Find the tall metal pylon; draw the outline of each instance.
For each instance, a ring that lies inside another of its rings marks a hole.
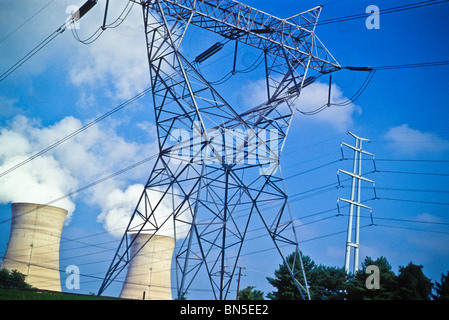
[[[354,274],[358,271],[359,253],[360,225],[360,209],[365,208],[372,212],[372,208],[361,203],[361,185],[363,180],[374,185],[374,181],[366,178],[362,176],[362,154],[371,155],[374,160],[374,155],[362,149],[362,142],[371,140],[359,137],[351,132],[347,132],[355,138],[355,146],[352,146],[346,143],[342,142],[342,146],[346,146],[354,151],[353,168],[353,173],[339,169],[338,168],[338,173],[343,173],[350,176],[352,178],[351,191],[351,195],[350,199],[338,198],[338,201],[343,201],[349,204],[349,213],[347,233],[345,256],[345,262],[344,266],[346,273],[351,273],[350,264],[351,248],[354,252],[353,266],[352,271]],[[354,224],[354,208],[356,208],[355,225]],[[354,228],[354,238],[352,232]],[[357,196],[355,194],[357,188]]]
[[[152,0],[140,1],[143,11],[152,93],[159,145],[159,155],[98,293],[104,291],[133,258],[129,251],[135,238],[129,236],[144,233],[156,234],[169,225],[172,229],[176,242],[174,257],[177,297],[183,298],[199,275],[207,276],[214,299],[227,299],[240,256],[249,230],[263,229],[291,275],[302,297],[310,300],[310,295],[291,213],[288,209],[287,196],[284,186],[279,161],[302,89],[316,80],[317,76],[342,69],[315,34],[315,27],[321,10],[320,6],[285,19],[281,19],[233,0]],[[255,106],[232,106],[200,70],[201,63],[220,51],[228,43],[234,44],[234,75],[237,54],[244,46],[260,53],[264,63],[265,102]],[[194,53],[182,51],[182,44],[191,29],[211,31],[221,39],[206,50]],[[289,253],[294,255],[293,265],[288,265],[286,258]]]

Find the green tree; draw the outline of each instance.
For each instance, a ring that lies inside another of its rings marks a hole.
[[[433,299],[436,300],[449,300],[449,270],[446,275],[442,274],[440,283],[436,282],[435,285],[435,289],[436,295],[432,294]]]
[[[361,265],[361,270],[359,270],[351,280],[347,287],[347,299],[352,300],[391,300],[396,297],[397,277],[393,271],[391,266],[385,257],[381,257],[374,260],[367,256]],[[375,264],[379,269],[379,281],[380,289],[367,289],[366,282],[367,278],[370,274],[366,274],[367,267]]]
[[[31,285],[29,284],[25,281],[26,276],[16,270],[8,271],[10,270],[4,269],[0,269],[0,285],[9,287],[26,288],[31,288]]]
[[[318,265],[309,257],[303,255],[302,259],[311,298],[315,300],[324,300],[343,299],[346,295],[345,291],[348,277],[343,268],[329,267]],[[285,265],[280,265],[279,269],[275,270],[275,278],[266,278],[271,285],[278,290],[267,294],[267,297],[274,300],[293,300],[302,299],[297,287],[287,269]],[[291,266],[294,259],[294,253],[287,257],[287,263]],[[302,271],[297,275],[297,280],[302,284]],[[301,270],[300,263],[296,258],[296,270]]]
[[[281,264],[274,274],[276,276],[273,278],[267,277],[268,282],[278,290],[267,294],[267,298],[274,300],[295,300],[302,299],[297,287],[290,274],[285,264]],[[310,257],[302,255],[302,260],[307,279],[312,269],[316,266]],[[301,267],[299,259],[295,259],[295,252],[286,257],[287,262],[290,267],[293,266],[293,262],[295,261],[295,270],[301,270]],[[302,273],[297,275],[297,279],[300,283],[304,285],[302,278]]]
[[[239,290],[238,295],[238,300],[264,300],[264,294],[262,291],[258,290],[256,290],[254,286],[249,286],[241,290]]]
[[[430,279],[425,276],[422,270],[423,266],[416,265],[411,262],[405,267],[399,267],[399,274],[396,275],[385,257],[381,257],[374,260],[367,256],[361,265],[361,269],[354,275],[349,275],[341,268],[318,265],[308,256],[302,256],[304,268],[309,288],[311,299],[316,300],[333,300],[337,299],[360,300],[427,300],[431,298],[438,299],[449,299],[449,285],[447,280],[449,273],[442,276],[441,283],[436,285],[436,295],[432,295],[433,284]],[[294,300],[302,298],[296,286],[285,265],[280,265],[274,274],[274,278],[266,278],[272,286],[277,290],[269,293],[267,297],[274,300]],[[367,268],[372,265],[378,266],[379,272],[379,288],[369,288],[366,283],[367,279],[371,274],[366,274]],[[291,266],[294,260],[294,253],[287,257],[287,263]],[[295,270],[301,270],[299,262],[297,258]],[[302,272],[298,272],[297,280],[301,282],[302,278]]]
[[[397,298],[401,300],[429,300],[431,296],[432,286],[431,280],[425,276],[422,270],[423,266],[421,265],[416,265],[411,262],[405,267],[399,266],[399,274],[397,278]]]
[[[347,284],[350,278],[345,271],[344,268],[332,267],[320,265],[314,268],[310,273],[309,277],[307,278],[310,289],[311,298],[315,300],[340,300],[345,299],[347,290]]]

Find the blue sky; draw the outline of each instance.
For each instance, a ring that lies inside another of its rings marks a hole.
[[[302,251],[318,263],[331,266],[343,266],[348,210],[343,207],[337,217],[337,197],[349,198],[350,183],[343,183],[344,188],[337,188],[337,169],[352,170],[352,160],[337,161],[341,158],[340,142],[354,144],[348,130],[371,141],[363,147],[376,156],[376,173],[371,161],[363,161],[363,172],[375,182],[378,199],[374,200],[372,188],[367,184],[362,189],[362,196],[373,209],[374,226],[367,217],[362,220],[360,257],[386,257],[396,272],[411,261],[423,267],[424,274],[436,281],[449,269],[449,220],[447,216],[449,187],[448,74],[448,65],[434,67],[379,70],[358,99],[345,107],[332,107],[314,116],[295,115],[281,162]],[[0,173],[90,122],[149,86],[141,12],[136,4],[123,24],[107,30],[92,44],[81,44],[68,29],[0,83]],[[153,112],[149,95],[145,96],[45,154],[0,178],[0,256],[5,252],[9,234],[10,203],[16,201],[49,202],[153,155],[157,149]],[[325,2],[319,21],[363,13],[368,5],[377,5],[380,10],[380,29],[367,29],[363,19],[318,25],[315,32],[341,66],[385,66],[448,60],[449,46],[447,39],[449,4],[444,3],[382,15],[383,9],[414,3],[410,1],[360,1],[338,0]],[[153,163],[149,162],[52,205],[68,208],[70,216],[63,230],[60,267],[63,272],[68,265],[78,265],[82,274],[80,293],[97,292],[118,242],[113,226],[123,220],[134,208],[141,186],[147,179]],[[28,0],[19,2],[0,1],[0,70],[1,74],[61,25],[68,16],[67,8],[84,2],[69,0],[36,2]],[[267,293],[273,289],[264,278],[273,274],[280,262],[269,241],[248,241],[248,252],[240,258],[239,265],[245,267],[241,287],[252,285]],[[283,19],[323,3],[315,1],[279,0],[274,6],[272,1],[250,0],[243,2]],[[333,75],[333,100],[343,101],[353,96],[366,78],[367,73],[342,70]],[[102,22],[104,0],[81,20],[77,34],[85,40],[96,31]],[[305,109],[320,106],[327,98],[327,78],[323,77],[319,83],[309,89],[299,106]],[[245,78],[240,92],[228,93],[232,101],[255,101],[258,97],[257,84],[261,79],[256,76]],[[186,37],[184,50],[195,53],[215,42],[199,33]],[[111,0],[110,22],[120,15],[127,2]],[[191,297],[210,298],[207,286],[201,283],[191,291]],[[117,295],[122,283],[115,283],[106,294]],[[245,66],[256,58],[249,53],[239,61]],[[352,153],[346,147],[344,156],[352,159]],[[62,272],[63,283],[67,275]]]

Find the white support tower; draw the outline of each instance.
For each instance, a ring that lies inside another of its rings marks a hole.
[[[339,169],[338,168],[338,173],[343,173],[352,177],[351,194],[351,198],[349,199],[338,198],[338,201],[343,201],[349,204],[349,214],[346,245],[345,258],[345,269],[346,273],[350,273],[350,264],[351,248],[353,248],[354,253],[353,268],[352,272],[355,274],[358,270],[359,252],[360,208],[363,207],[372,211],[372,208],[361,203],[361,188],[362,180],[373,184],[373,188],[375,182],[362,176],[362,154],[372,156],[374,161],[374,155],[362,149],[362,141],[369,141],[369,139],[359,137],[351,132],[347,132],[355,138],[355,147],[342,142],[341,144],[353,150],[354,151],[353,168],[353,173],[349,172]],[[356,209],[355,227],[353,221],[354,215],[354,207]],[[352,230],[354,229],[355,233],[353,238]],[[356,188],[357,190],[357,196],[356,193]]]

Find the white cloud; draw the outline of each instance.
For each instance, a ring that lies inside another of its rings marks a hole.
[[[143,121],[138,123],[135,126],[145,132],[149,133],[153,136],[157,136],[157,128],[155,124],[151,122],[147,121]]]
[[[33,160],[0,178],[0,203],[4,204],[19,201],[46,204],[100,178],[122,169],[140,160],[150,156],[149,152],[156,150],[153,144],[141,144],[127,141],[118,135],[114,128],[103,124],[98,124],[70,139]],[[4,172],[39,151],[74,132],[83,126],[80,120],[72,117],[67,117],[51,126],[42,127],[39,121],[29,119],[23,116],[17,116],[6,126],[0,129],[0,172]],[[133,180],[140,179],[146,179],[148,174],[148,166],[142,166],[114,178],[87,190],[80,195],[83,201],[98,207],[102,210],[111,208],[111,197],[108,193],[117,194]],[[51,204],[69,210],[68,224],[76,207],[75,198],[71,197]],[[130,207],[114,207],[119,211]]]
[[[45,1],[23,0],[19,2],[15,1],[0,1],[0,8],[1,15],[0,20],[0,39],[3,43],[0,47],[0,70],[5,71],[23,57],[60,27],[71,14],[65,11],[69,6],[74,5],[81,6],[85,1],[62,0],[54,1]],[[35,55],[14,73],[15,76],[29,76],[29,74],[36,74],[42,72],[50,63],[54,63],[55,59],[63,59],[67,57],[66,52],[73,52],[72,41],[65,41],[70,39],[70,32],[65,32],[60,34],[51,42]],[[66,61],[67,64],[71,62]]]
[[[17,107],[16,108],[17,99],[10,99],[0,96],[0,117],[3,118],[7,118],[15,114],[22,112],[23,110]]]
[[[21,202],[33,202],[45,204],[64,195],[73,190],[78,186],[77,180],[57,161],[53,155],[48,154],[34,160],[23,166],[1,177],[0,190],[0,203]],[[26,159],[28,155],[41,146],[36,137],[36,133],[33,128],[36,123],[28,120],[23,117],[16,117],[9,128],[2,128],[0,132],[0,172],[4,172],[8,169],[13,167],[18,163]],[[66,198],[56,204],[68,211],[67,221],[70,221],[71,215],[75,209],[75,203],[70,199]]]
[[[123,191],[117,188],[104,195],[101,191],[96,197],[106,198],[101,202],[104,202],[101,214],[97,217],[97,221],[103,223],[104,228],[109,231],[113,235],[117,237],[122,236],[133,212],[144,189],[144,186],[139,184],[129,186],[126,190]]]
[[[106,29],[96,41],[88,45],[83,45],[72,55],[70,71],[70,81],[83,90],[85,96],[90,96],[87,92],[94,92],[100,88],[114,87],[108,94],[112,97],[119,99],[128,98],[144,90],[149,85],[149,74],[148,61],[146,55],[146,44],[143,26],[143,19],[140,5],[134,5],[125,20],[119,27],[112,29]],[[80,27],[77,31],[81,39],[87,38],[97,30],[100,17],[97,17],[97,23],[91,23],[92,17],[88,22],[82,21]],[[108,19],[109,23],[119,16],[125,5],[123,2],[116,3],[113,1],[109,6]]]
[[[111,234],[118,237],[122,235],[144,189],[143,185],[131,182],[135,180],[145,181],[151,164],[142,166],[86,190],[82,193],[70,198],[64,196],[107,175],[118,171],[138,161],[150,156],[149,152],[157,150],[155,143],[141,144],[127,141],[118,135],[113,127],[99,123],[4,176],[0,178],[0,203],[23,202],[32,202],[42,204],[50,204],[69,210],[65,223],[69,225],[76,208],[76,204],[79,199],[99,210],[97,220]],[[4,172],[39,151],[74,132],[84,125],[81,121],[73,117],[67,117],[52,125],[43,127],[39,121],[17,115],[8,125],[0,129],[0,173]],[[160,224],[173,212],[172,205],[178,206],[180,199],[175,196],[173,200],[164,198],[155,214],[156,221]],[[167,222],[157,233],[162,235],[173,236],[173,222]],[[186,236],[189,224],[177,223],[176,228],[177,238]],[[155,190],[147,192],[152,205],[159,202],[162,193]],[[179,219],[190,222],[189,213],[185,205]],[[142,123],[144,130],[152,126],[148,123]],[[60,197],[65,197],[61,201],[53,202]],[[137,218],[138,224],[143,221]]]
[[[348,99],[338,85],[332,83],[331,92],[331,96],[330,103],[337,104],[345,103],[345,106],[331,105],[331,107],[325,108],[320,112],[314,115],[306,116],[296,112],[295,119],[297,121],[303,120],[328,125],[337,130],[343,132],[348,130],[353,124],[353,116],[361,113],[361,108],[353,103],[346,103]],[[313,111],[328,103],[328,97],[329,87],[327,83],[316,82],[303,89],[297,106],[298,110],[305,112]],[[244,103],[247,105],[247,109],[259,105],[267,100],[266,85],[266,80],[262,79],[250,83],[242,88],[241,93]]]
[[[135,184],[128,187],[123,191],[119,189],[115,189],[105,194],[101,194],[101,190],[97,195],[105,199],[101,214],[97,217],[97,221],[103,223],[105,229],[109,231],[114,236],[118,237],[122,236],[138,203],[138,201],[145,187],[140,184]],[[156,210],[152,211],[153,216],[149,220],[158,226],[157,234],[174,237],[173,219],[170,216],[173,211],[172,197],[165,197],[161,200],[162,194],[162,190],[147,190],[146,194],[153,208],[156,204],[160,202]],[[182,210],[176,222],[176,237],[179,239],[185,237],[189,229],[189,224],[177,222],[180,220],[185,221],[191,221],[189,213],[189,210]],[[144,220],[136,215],[130,227],[139,229]],[[156,227],[148,223],[141,232],[147,233],[151,233]],[[145,213],[145,205],[142,201],[138,209],[140,213]],[[179,204],[180,198],[175,196],[175,207]]]
[[[242,86],[240,94],[242,96],[242,100],[245,105],[245,109],[249,109],[253,107],[257,106],[267,101],[266,82],[265,78],[250,82],[246,85]]]
[[[416,220],[418,221],[436,223],[440,223],[444,222],[440,217],[427,213],[422,213],[418,215],[417,214]]]
[[[94,95],[98,94],[100,88],[109,90],[109,96],[119,99],[129,98],[147,87],[149,82],[149,72],[146,54],[146,45],[141,6],[129,1],[111,0],[108,8],[107,25],[117,26],[121,20],[116,20],[122,13],[126,13],[125,7],[129,3],[128,8],[133,8],[122,24],[115,28],[107,28],[96,41],[85,45],[75,40],[71,29],[67,29],[59,35],[15,72],[12,75],[29,84],[29,75],[42,74],[50,64],[59,64],[59,71],[68,71],[68,80],[81,89],[79,105],[88,106],[94,102]],[[72,15],[70,9],[82,6],[86,1],[60,0],[49,3],[30,0],[23,0],[19,2],[0,2],[0,40],[4,40],[0,48],[0,74],[5,71],[56,30]],[[81,40],[87,39],[97,31],[103,23],[105,1],[99,1],[79,22],[79,28],[75,30]],[[21,27],[21,22],[27,22]]]
[[[105,102],[109,97],[111,101],[127,99],[149,86],[149,71],[141,5],[135,4],[131,12],[119,27],[108,29],[95,41],[88,45],[81,44],[73,38],[71,29],[65,31],[15,73],[19,77],[27,77],[27,85],[32,86],[30,75],[42,73],[51,63],[58,66],[58,71],[67,76],[68,85],[79,89],[77,105],[85,111]],[[156,127],[141,117],[135,126],[145,132],[144,144],[128,141],[118,134],[117,121],[121,124],[130,119],[126,116],[117,120],[108,119],[108,124],[101,123],[74,137],[36,159],[0,178],[0,203],[23,201],[46,203],[152,155],[159,150],[155,141]],[[127,220],[137,204],[136,198],[142,191],[136,181],[146,181],[151,164],[147,163],[97,186],[92,187],[73,198],[67,198],[52,204],[69,210],[68,224],[76,209],[76,203],[80,200],[101,212],[98,219],[108,231],[115,235],[114,231]],[[69,116],[49,126],[44,126],[38,121],[22,116],[17,116],[3,126],[0,122],[0,173],[80,128],[86,123]],[[70,14],[67,9],[74,5],[81,6],[85,1],[58,0],[48,4],[42,11],[11,35],[0,47],[0,70],[5,70],[63,23]],[[0,40],[22,22],[29,18],[46,4],[31,0],[19,2],[0,3]],[[77,33],[81,39],[86,39],[102,25],[105,2],[100,2],[81,19]],[[107,24],[113,23],[130,1],[110,0]],[[0,97],[1,115],[10,117],[22,111],[15,106],[18,101]]]
[[[331,98],[330,100],[331,106],[327,107],[317,114],[311,116],[307,116],[307,121],[313,121],[324,124],[329,125],[342,132],[347,131],[353,124],[353,116],[357,114],[361,114],[361,108],[353,103],[347,103],[349,99],[345,97],[343,92],[338,85],[332,83],[331,90]],[[321,82],[316,82],[303,89],[302,93],[299,99],[298,110],[305,112],[313,111],[328,103],[329,85]],[[341,104],[345,104],[344,106],[332,105],[333,104]],[[302,117],[299,113],[296,117]]]
[[[405,124],[391,128],[386,134],[385,132],[384,137],[387,141],[389,147],[396,153],[406,155],[415,155],[422,152],[428,152],[437,153],[444,152],[449,150],[449,141],[441,138],[436,133],[424,132],[411,128],[406,124]]]

